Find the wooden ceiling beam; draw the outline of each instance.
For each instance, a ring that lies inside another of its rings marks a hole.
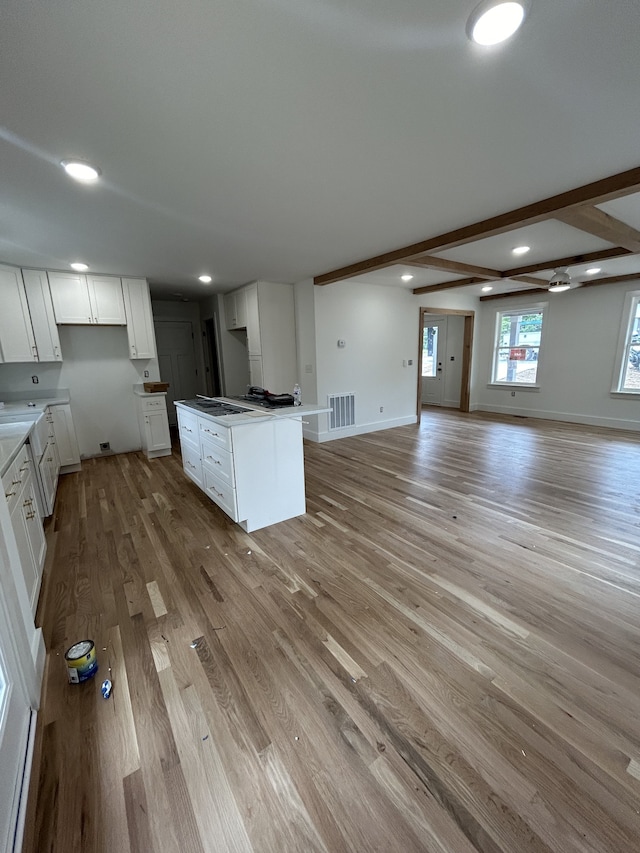
[[[559,214],[570,209],[587,205],[594,205],[640,191],[640,166],[583,186],[452,231],[323,274],[315,277],[313,282],[319,287],[394,264],[406,262],[421,255],[442,251],[552,218],[558,218]]]
[[[631,281],[640,281],[640,271],[639,273],[625,274],[611,276],[580,282],[580,288],[606,285]],[[533,289],[514,291],[483,296],[480,297],[480,301],[486,301],[509,297],[537,294],[545,294],[549,292],[546,288]]]
[[[477,277],[468,278],[420,287],[413,289],[413,294],[417,295],[441,291],[459,287],[463,287],[479,283],[486,283],[486,279]]]
[[[506,273],[501,277],[504,279],[511,279],[511,280],[529,284],[536,286],[546,285],[545,281],[539,278],[531,276],[523,275],[515,276],[517,275],[507,275]]]
[[[524,274],[563,267],[568,267],[580,264],[590,263],[625,256],[633,253],[627,249],[619,246],[614,248],[588,253],[550,260],[506,270],[503,274],[505,278],[513,278]]]
[[[473,265],[427,255],[407,261],[407,265],[425,268],[445,270],[451,272],[464,274],[485,279],[499,280],[502,276],[502,271]]]
[[[592,206],[582,206],[558,213],[554,218],[570,226],[609,242],[616,246],[623,247],[633,252],[640,252],[640,231],[613,217],[596,207]]]

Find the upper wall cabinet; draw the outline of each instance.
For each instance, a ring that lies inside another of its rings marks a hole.
[[[104,276],[88,276],[66,273],[49,273],[49,281],[55,316],[57,324],[86,324],[127,325],[121,279]]]
[[[240,289],[224,295],[225,322],[227,330],[242,329],[247,327],[246,297],[245,289]]]
[[[155,335],[151,305],[148,285],[146,279],[131,279],[123,278],[122,285],[126,311],[127,329],[129,344],[129,359],[152,359],[156,357]]]
[[[3,362],[21,362],[38,361],[38,354],[27,301],[25,289],[20,270],[8,267],[0,267],[0,303],[2,307],[0,311],[0,350]]]
[[[39,362],[46,362],[62,361],[62,357],[59,338],[46,271],[32,270],[23,270],[22,273]]]

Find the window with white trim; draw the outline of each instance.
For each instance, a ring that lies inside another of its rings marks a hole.
[[[539,362],[545,306],[537,305],[522,309],[501,311],[497,312],[492,374],[492,383],[512,385],[533,386],[537,384]]]
[[[627,303],[625,307],[624,328],[624,342],[619,377],[618,391],[623,392],[640,393],[640,291],[627,294]]]

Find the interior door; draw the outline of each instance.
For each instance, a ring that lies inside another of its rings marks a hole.
[[[442,405],[445,385],[444,378],[446,346],[446,318],[434,318],[427,315],[423,329],[422,376],[422,403],[433,405]]]
[[[169,423],[173,425],[177,424],[176,408],[173,404],[175,400],[192,399],[198,392],[198,382],[192,325],[191,321],[173,321],[155,320],[156,341],[160,373],[162,380],[169,383],[166,399]]]
[[[14,841],[18,811],[22,797],[26,797],[26,791],[22,790],[31,715],[31,709],[18,675],[18,662],[7,636],[8,625],[3,617],[0,631],[0,825],[0,853],[7,853],[14,850]]]

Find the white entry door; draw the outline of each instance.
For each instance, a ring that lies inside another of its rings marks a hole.
[[[446,348],[446,318],[431,318],[426,316],[423,330],[422,377],[422,403],[442,406],[444,393],[444,375]]]
[[[175,425],[177,421],[176,409],[173,404],[175,400],[192,399],[198,392],[198,380],[194,348],[193,329],[190,321],[173,321],[155,320],[155,329],[159,369],[162,380],[169,383],[166,400],[169,422]]]
[[[0,613],[3,623],[0,632],[0,853],[7,853],[14,850],[16,826],[21,797],[26,797],[26,791],[22,791],[30,723],[32,712],[19,675],[19,664],[8,635],[8,626],[4,613]],[[29,658],[31,653],[27,649],[25,653]]]

